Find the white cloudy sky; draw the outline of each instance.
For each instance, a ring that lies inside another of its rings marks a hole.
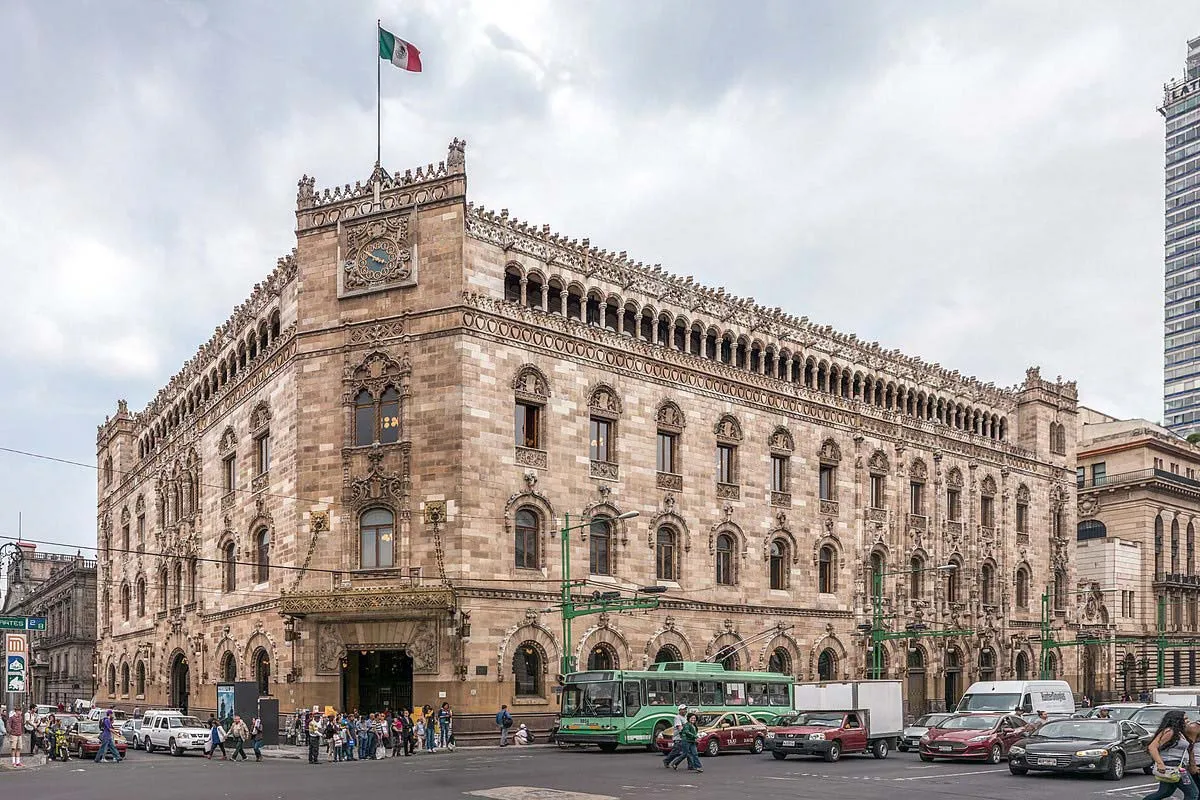
[[[1181,73],[1187,38],[1200,34],[1200,4],[1180,2],[911,1],[607,2],[266,2],[8,0],[0,4],[0,266],[5,310],[0,316],[0,445],[94,463],[96,426],[123,396],[139,410],[293,243],[295,181],[306,172],[326,186],[367,177],[375,155],[375,19],[422,49],[425,73],[383,72],[384,162],[393,171],[441,159],[452,136],[466,137],[472,199],[644,260],[1001,384],[1016,383],[1030,364],[1078,380],[1084,401],[1117,414],[1161,419],[1162,121],[1156,111],[1164,81]],[[0,533],[13,533],[22,510],[26,536],[73,543],[94,543],[95,475],[81,469],[0,453]]]

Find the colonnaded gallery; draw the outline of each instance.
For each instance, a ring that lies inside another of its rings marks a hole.
[[[448,700],[461,712],[493,713],[501,702],[527,714],[554,711],[560,661],[560,530],[570,514],[572,578],[588,581],[579,594],[665,585],[658,610],[584,617],[567,650],[581,667],[642,667],[659,660],[720,660],[730,667],[780,670],[808,680],[862,676],[869,665],[872,571],[885,574],[883,612],[888,630],[961,633],[886,643],[885,674],[905,678],[911,712],[952,701],[976,678],[1037,677],[1041,596],[1051,593],[1056,628],[1072,626],[1076,387],[1029,370],[1018,387],[1000,388],[634,260],[466,202],[465,142],[453,141],[446,162],[398,174],[376,169],[365,183],[319,189],[312,177],[298,182],[295,247],[144,409],[134,412],[122,401],[97,434],[101,639],[96,660],[100,703],[213,707],[219,680],[254,680],[286,710],[316,704],[367,710]],[[1055,673],[1075,681],[1074,656],[1065,648],[1051,658]]]

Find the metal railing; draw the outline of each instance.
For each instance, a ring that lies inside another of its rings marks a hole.
[[[1200,490],[1200,480],[1183,476],[1166,470],[1152,468],[1134,471],[1077,480],[1077,488],[1081,489],[1110,487],[1124,484],[1145,482],[1159,480],[1185,487]]]

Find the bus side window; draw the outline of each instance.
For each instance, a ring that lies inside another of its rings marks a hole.
[[[632,681],[627,681],[623,684],[624,688],[624,694],[625,716],[636,716],[640,710],[641,704],[641,686],[640,682]]]
[[[677,680],[675,683],[675,691],[676,699],[679,704],[685,704],[689,706],[694,706],[700,703],[698,681],[682,680]]]
[[[675,705],[672,681],[660,679],[652,679],[647,681],[647,704],[653,706],[671,706]]]
[[[771,706],[781,706],[790,707],[789,688],[787,684],[772,683],[767,685],[768,704]]]
[[[725,701],[727,705],[734,706],[742,706],[746,704],[745,685],[742,683],[725,683]]]
[[[767,684],[763,683],[749,683],[747,686],[747,701],[750,706],[762,706],[767,705]]]
[[[715,681],[701,681],[700,686],[700,704],[703,706],[720,706],[725,704],[723,689],[723,684]]]

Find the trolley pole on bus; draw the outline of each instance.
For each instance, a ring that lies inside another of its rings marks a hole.
[[[618,612],[638,610],[653,610],[659,607],[659,597],[640,597],[636,592],[633,598],[622,598],[619,591],[594,591],[589,599],[576,600],[571,592],[574,588],[587,586],[587,581],[573,581],[571,577],[570,548],[571,531],[590,527],[594,521],[589,521],[572,526],[568,513],[564,518],[564,525],[560,530],[562,569],[560,606],[562,630],[562,652],[560,662],[560,672],[564,676],[575,671],[575,658],[571,655],[572,641],[572,620],[579,617],[607,612]],[[658,595],[667,590],[665,586],[649,586],[638,589],[637,593]],[[639,516],[638,511],[630,511],[613,518],[606,518],[610,527],[613,521],[630,519]]]

